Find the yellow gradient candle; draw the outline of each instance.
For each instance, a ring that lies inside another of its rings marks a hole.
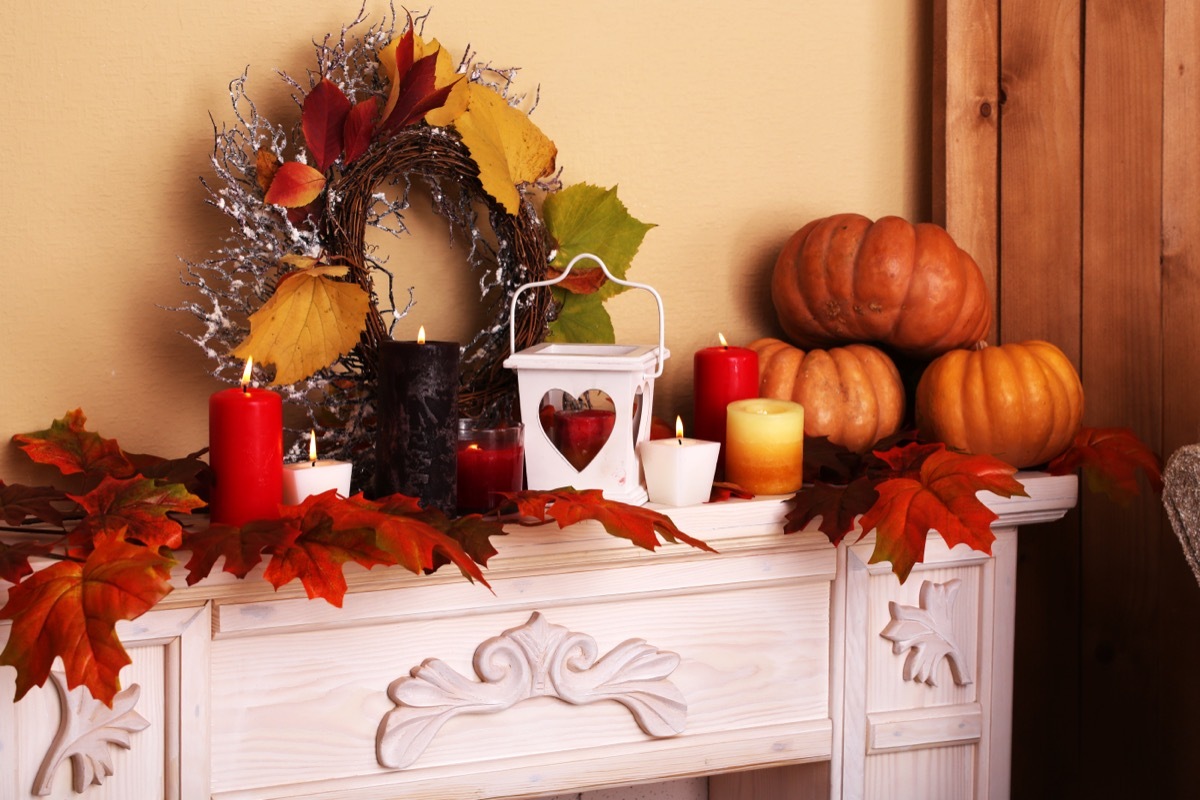
[[[788,494],[798,491],[802,484],[803,461],[804,411],[802,405],[789,401],[766,398],[754,398],[731,402],[727,407],[726,444],[726,480],[758,495]]]

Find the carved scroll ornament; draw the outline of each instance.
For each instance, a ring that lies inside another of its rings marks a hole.
[[[114,773],[109,746],[130,747],[130,735],[148,727],[150,723],[134,710],[140,695],[140,685],[134,684],[115,695],[111,708],[92,697],[83,685],[68,690],[65,674],[53,669],[50,676],[60,698],[60,721],[59,728],[34,780],[33,795],[45,796],[51,793],[55,773],[62,762],[69,758],[73,768],[73,788],[76,793],[83,793],[89,784],[100,785]]]
[[[430,658],[390,685],[388,695],[398,707],[384,715],[376,736],[378,762],[386,767],[400,769],[413,764],[445,723],[459,714],[498,713],[527,698],[549,696],[577,705],[613,699],[628,708],[643,731],[654,738],[681,734],[686,724],[686,702],[680,690],[667,679],[681,661],[677,654],[659,650],[640,639],[628,639],[597,660],[598,647],[594,638],[547,623],[541,614],[535,611],[527,623],[481,643],[474,652],[473,667],[481,681],[468,679],[440,660]]]
[[[903,669],[903,680],[914,680],[934,686],[938,663],[945,657],[957,686],[965,686],[972,682],[967,662],[953,634],[953,607],[962,582],[956,578],[941,584],[924,581],[919,594],[919,607],[905,606],[893,601],[888,603],[892,620],[879,635],[893,642],[893,652],[898,655],[909,650]]]

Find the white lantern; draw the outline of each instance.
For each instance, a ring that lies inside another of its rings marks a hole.
[[[564,279],[580,259],[593,259],[614,284],[647,290],[657,302],[659,325],[659,345],[627,345],[542,343],[513,354],[502,363],[517,372],[521,414],[526,427],[525,462],[527,485],[530,490],[547,490],[570,486],[579,489],[602,489],[606,498],[640,506],[647,498],[637,454],[637,446],[650,438],[654,380],[662,374],[664,360],[670,356],[665,347],[665,324],[662,299],[652,287],[615,278],[601,259],[591,254],[581,254],[573,258],[558,278],[521,285],[513,295],[510,320],[510,352],[514,351],[518,296],[527,289],[554,285]]]

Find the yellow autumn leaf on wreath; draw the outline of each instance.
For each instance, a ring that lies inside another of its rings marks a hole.
[[[354,347],[364,329],[370,304],[368,293],[360,285],[334,279],[344,276],[349,269],[344,266],[316,265],[315,260],[305,257],[287,257],[284,262],[299,268],[280,281],[273,294],[250,318],[251,331],[248,337],[234,349],[233,356],[242,359],[253,357],[256,362],[275,364],[276,371],[273,383],[279,385],[297,382],[330,365]]]
[[[443,127],[451,124],[467,109],[469,98],[469,83],[457,72],[449,54],[435,38],[426,43],[418,36],[414,44],[414,58],[418,59],[431,53],[437,52],[435,79],[435,88],[439,89],[454,84],[444,104],[428,112],[424,119],[430,126]]]
[[[467,109],[453,122],[479,169],[482,187],[511,214],[518,213],[520,201],[516,185],[534,181],[553,172],[557,153],[555,144],[521,110],[508,105],[507,101],[495,91],[483,85],[472,83],[469,87],[470,97]]]

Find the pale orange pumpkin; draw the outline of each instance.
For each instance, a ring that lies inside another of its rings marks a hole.
[[[1070,359],[1055,345],[1037,340],[972,350],[953,350],[932,361],[921,376],[916,393],[916,415],[919,431],[924,438],[945,443],[953,451],[975,454],[990,454],[1019,469],[1044,464],[1065,451],[1081,427],[1084,403],[1082,383]]]
[[[889,357],[877,348],[863,344],[806,352],[778,339],[764,338],[751,343],[749,347],[759,354],[760,396],[789,400],[799,403],[805,408],[805,435],[810,436],[827,436],[829,440],[857,452],[866,451],[879,440],[896,432],[904,419],[905,393],[898,370]]]
[[[983,276],[973,258],[959,247],[945,230],[932,223],[911,224],[900,217],[886,216],[874,222],[859,214],[841,214],[811,221],[790,238],[779,255],[772,276],[771,293],[779,321],[790,341],[801,348],[834,346],[854,342],[877,342],[904,354],[926,360],[952,349],[972,346],[985,339],[991,326],[992,307]]]

